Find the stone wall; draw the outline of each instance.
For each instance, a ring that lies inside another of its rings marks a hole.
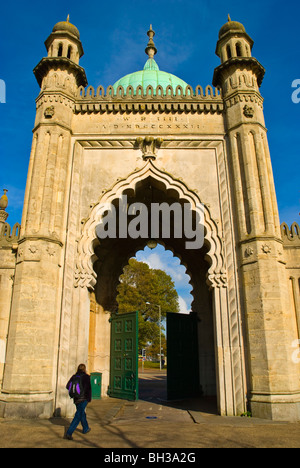
[[[12,229],[8,223],[1,223],[0,226],[0,389],[2,385],[3,374],[6,351],[6,342],[8,331],[11,304],[11,300],[13,288],[16,260],[17,244],[19,236],[20,226],[18,223]]]
[[[285,222],[281,226],[281,232],[283,241],[285,258],[291,298],[291,302],[293,307],[297,324],[298,334],[298,339],[300,339],[300,228],[298,224],[294,222],[290,229]]]

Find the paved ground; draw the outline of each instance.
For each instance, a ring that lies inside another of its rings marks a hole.
[[[71,421],[60,418],[55,418],[48,420],[0,420],[0,448],[12,447],[57,448],[149,448],[153,449],[164,448],[207,448],[222,447],[226,448],[287,447],[300,448],[300,423],[279,423],[251,418],[239,418],[221,417],[216,414],[214,401],[200,401],[192,400],[170,403],[166,401],[165,384],[165,375],[158,373],[145,373],[140,376],[140,399],[136,402],[131,402],[110,398],[94,401],[87,407],[88,420],[92,430],[89,434],[83,435],[80,428],[75,431],[73,441],[63,440],[64,431]]]

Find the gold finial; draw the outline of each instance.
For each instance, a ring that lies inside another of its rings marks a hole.
[[[3,189],[4,193],[0,199],[0,210],[6,211],[4,210],[7,208],[8,204],[8,199],[6,194],[8,191],[7,189]]]
[[[155,33],[152,28],[152,24],[150,24],[150,28],[147,34],[149,37],[149,41],[145,50],[146,54],[152,59],[157,52],[157,50],[154,43],[153,38],[155,35]]]
[[[69,13],[67,17],[67,22],[69,22],[70,18],[70,17]]]
[[[228,15],[228,22],[231,22],[232,21],[229,13]]]

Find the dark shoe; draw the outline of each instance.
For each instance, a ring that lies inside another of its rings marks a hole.
[[[90,432],[91,430],[91,428],[90,428],[85,432],[82,433],[85,434],[86,434]]]
[[[73,440],[73,439],[72,435],[68,435],[67,433],[67,429],[65,429],[64,439],[69,440]]]

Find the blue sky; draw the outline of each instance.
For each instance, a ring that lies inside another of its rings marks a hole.
[[[0,78],[6,82],[6,104],[0,104],[0,152],[1,156],[0,189],[7,188],[9,197],[8,220],[11,224],[21,220],[22,208],[35,114],[35,99],[39,92],[32,70],[46,53],[44,42],[57,22],[66,19],[70,13],[70,21],[77,26],[80,32],[85,54],[80,63],[85,68],[89,84],[95,86],[112,84],[124,75],[143,68],[146,58],[144,51],[148,39],[146,33],[151,22],[156,33],[155,42],[158,51],[156,59],[160,69],[175,74],[193,86],[211,84],[214,69],[220,63],[215,51],[219,30],[226,21],[229,12],[232,19],[243,23],[248,33],[255,41],[253,54],[267,70],[261,90],[265,103],[265,114],[281,222],[299,221],[300,201],[299,167],[300,139],[300,105],[292,102],[292,82],[300,77],[300,60],[299,33],[300,1],[254,0],[250,2],[210,0],[154,0],[126,1],[116,0],[112,3],[91,0],[85,4],[79,0],[42,2],[34,0],[27,2],[2,2],[0,20]]]
[[[172,251],[166,251],[162,245],[158,244],[155,249],[151,250],[147,247],[142,251],[138,252],[136,255],[137,260],[147,263],[151,268],[164,270],[168,274],[169,274],[174,282],[179,298],[180,313],[188,313],[191,309],[191,303],[193,299],[190,293],[193,287],[189,284],[190,278],[186,273],[186,268],[180,264],[180,260],[176,257],[174,257]]]

